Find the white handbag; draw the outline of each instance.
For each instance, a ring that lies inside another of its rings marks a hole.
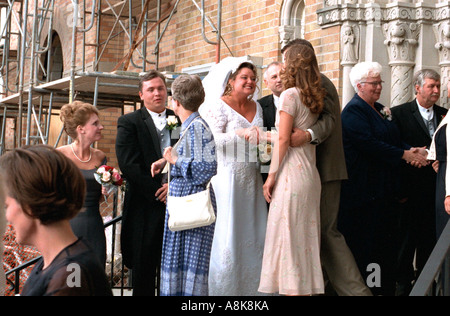
[[[169,190],[167,198],[167,208],[169,213],[168,226],[171,231],[181,231],[210,225],[215,222],[216,218],[210,195],[210,183],[207,184],[206,190],[193,194],[181,197],[170,196],[170,166],[169,169],[168,176],[169,186]],[[187,128],[174,148],[179,144],[188,130],[190,125]],[[206,127],[202,121],[200,122]]]

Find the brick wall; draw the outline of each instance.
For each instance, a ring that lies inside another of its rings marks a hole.
[[[341,86],[342,78],[340,62],[340,26],[336,26],[324,29],[321,29],[317,24],[317,18],[316,11],[323,8],[323,1],[311,0],[306,0],[305,25],[305,38],[311,42],[315,49],[317,55],[320,71],[324,73],[334,84],[339,90]]]
[[[222,6],[222,36],[225,43],[221,42],[221,57],[251,55],[257,57],[263,57],[265,65],[279,58],[279,41],[278,30],[281,1],[270,0],[256,1],[247,0],[241,1],[224,0]],[[183,11],[190,14],[180,15],[177,20],[178,28],[176,51],[176,64],[175,71],[180,71],[184,68],[215,61],[215,47],[206,43],[201,36],[201,25],[200,12],[187,0],[183,5]],[[210,0],[206,2],[205,12],[217,26],[217,6],[216,1]],[[211,28],[207,23],[207,37],[212,41],[216,42],[216,34],[211,32]],[[187,28],[187,32],[181,32]]]

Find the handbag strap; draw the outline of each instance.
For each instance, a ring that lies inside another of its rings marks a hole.
[[[189,129],[189,128],[194,122],[199,120],[202,125],[209,131],[210,131],[209,127],[202,121],[200,116],[199,116],[193,120],[186,128],[177,142],[173,147],[174,150],[179,144],[184,137]],[[167,195],[169,195],[170,190],[171,172],[171,168],[169,165],[168,170],[168,191]],[[210,186],[210,184],[211,180],[210,180],[207,185],[206,188],[207,190]]]

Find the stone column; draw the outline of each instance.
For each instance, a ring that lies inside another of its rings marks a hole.
[[[443,21],[434,25],[437,42],[435,46],[439,53],[441,72],[441,90],[440,105],[448,108],[449,106],[448,97],[447,84],[450,79],[450,21]]]
[[[389,55],[389,65],[391,68],[391,106],[396,106],[410,101],[413,95],[413,90],[411,86],[415,61],[415,51],[418,44],[418,36],[420,31],[418,24],[399,21],[397,20],[384,25],[384,29],[385,39],[384,43],[387,47]]]
[[[359,46],[360,34],[358,25],[356,24],[345,23],[341,29],[341,64],[343,67],[343,80],[342,103],[342,108],[354,97],[355,91],[350,81],[349,76],[351,70],[354,65],[357,64],[359,57]]]

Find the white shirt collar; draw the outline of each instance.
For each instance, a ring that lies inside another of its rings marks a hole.
[[[275,108],[276,107],[277,109],[280,101],[280,97],[273,94]]]
[[[147,108],[147,110],[152,118],[155,125],[159,130],[162,130],[167,124],[166,114],[166,110],[160,113],[153,112],[151,111]]]
[[[428,121],[434,118],[434,106],[431,107],[427,109],[425,108],[420,105],[418,100],[416,98],[416,102],[420,113],[423,118]]]

